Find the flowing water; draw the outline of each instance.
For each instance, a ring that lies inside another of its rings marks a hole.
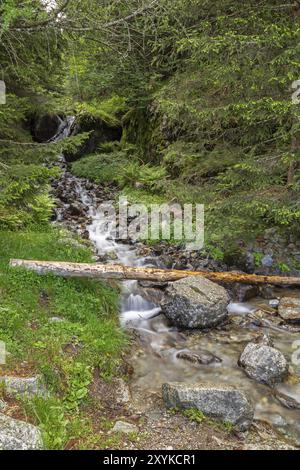
[[[290,360],[293,353],[293,342],[299,339],[300,335],[277,329],[257,326],[252,321],[246,322],[248,314],[257,309],[257,303],[267,302],[260,298],[246,304],[230,304],[228,312],[232,321],[224,327],[207,332],[191,331],[180,331],[169,323],[161,313],[159,305],[151,301],[136,281],[127,281],[122,283],[122,301],[120,307],[120,323],[124,328],[133,330],[138,337],[140,346],[133,355],[132,362],[134,373],[131,383],[131,391],[135,400],[142,396],[144,401],[141,406],[147,407],[147,397],[160,391],[162,383],[168,381],[194,382],[206,380],[231,384],[243,389],[248,393],[255,405],[255,417],[266,421],[274,425],[284,433],[300,442],[300,410],[288,409],[276,401],[270,389],[247,378],[244,373],[237,365],[237,360],[246,343],[254,338],[262,330],[270,335],[275,345]],[[110,262],[132,266],[147,266],[147,260],[139,255],[136,246],[115,241],[106,219],[97,208],[99,202],[95,196],[93,190],[89,191],[80,179],[69,173],[62,156],[63,179],[71,179],[77,198],[83,205],[88,207],[88,222],[87,228],[90,239],[94,245],[96,254],[100,256],[110,255]],[[300,401],[300,365],[293,365],[294,372],[299,378],[278,386],[278,390]],[[66,137],[69,133],[74,119],[68,118],[61,126],[57,140]],[[205,365],[196,361],[192,362],[186,358],[193,353],[204,359]],[[282,289],[277,295],[286,295]],[[58,221],[63,221],[58,211]],[[299,291],[295,294],[299,296]]]

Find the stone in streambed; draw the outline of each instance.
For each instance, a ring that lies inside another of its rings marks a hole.
[[[219,363],[223,361],[218,357],[208,351],[204,350],[190,351],[192,350],[184,349],[186,350],[179,351],[176,356],[179,359],[181,359],[196,365],[208,365],[214,363]]]
[[[0,450],[39,450],[43,448],[41,434],[37,427],[25,422],[14,419],[1,413],[0,414]]]
[[[270,386],[274,386],[275,384],[283,381],[288,376],[288,364],[283,354],[278,350],[263,341],[259,343],[251,342],[247,344],[239,359],[238,364],[245,372],[247,376],[261,383],[264,383]]]
[[[300,322],[300,298],[287,297],[283,297],[280,301],[278,308],[278,313],[281,318],[288,322]]]
[[[245,431],[250,427],[253,420],[254,411],[252,405],[244,392],[232,386],[220,384],[204,383],[188,384],[173,382],[175,383],[165,383],[162,387],[163,398],[165,403],[168,408],[179,408],[184,409],[195,408],[202,412],[205,416],[225,422],[230,423],[239,431]]]
[[[274,396],[277,401],[283,406],[288,409],[295,409],[300,410],[300,401],[292,397],[280,392],[277,390],[274,391]]]
[[[221,286],[203,277],[197,276],[186,278],[169,284],[166,290],[161,305],[162,311],[168,319],[177,326],[184,328],[195,328],[204,329],[213,327],[224,321],[228,316],[226,307],[229,302],[229,298],[225,289]]]

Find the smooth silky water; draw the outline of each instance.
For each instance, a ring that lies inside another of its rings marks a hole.
[[[143,297],[143,291],[136,281],[123,281],[122,286],[122,299],[120,309],[120,322],[122,327],[134,331],[139,338],[140,347],[133,353],[132,362],[134,371],[130,386],[134,399],[160,393],[162,382],[177,381],[191,383],[205,380],[214,382],[232,384],[247,391],[255,406],[255,417],[274,425],[289,437],[292,437],[300,443],[300,410],[289,410],[278,403],[274,398],[269,388],[249,379],[237,365],[237,361],[246,343],[254,338],[258,333],[263,331],[269,334],[275,345],[286,357],[290,361],[294,351],[292,347],[293,342],[300,339],[300,334],[284,332],[257,327],[250,323],[248,327],[239,327],[233,322],[223,328],[218,328],[208,332],[192,331],[180,331],[169,323],[160,310],[159,306]],[[91,223],[87,227],[90,239],[94,244],[96,253],[101,256],[114,252],[114,259],[108,262],[134,266],[147,266],[145,259],[140,257],[133,245],[118,243],[114,240],[109,226],[101,211],[97,211],[97,204],[93,194],[82,186],[82,180],[68,174],[75,184],[77,197],[83,204],[89,207],[89,216]],[[209,351],[222,360],[208,365],[194,364],[177,357],[179,352],[190,351],[196,352],[200,350]],[[257,308],[257,304],[267,302],[260,298],[244,304],[229,304],[229,317],[245,317]],[[278,390],[300,401],[300,385],[299,379],[277,386]],[[67,122],[61,124],[60,139],[67,136],[74,120],[69,117]],[[279,296],[288,295],[300,296],[298,291],[280,289],[278,292]],[[291,364],[296,376],[300,377],[300,365]],[[62,156],[60,164],[65,168]],[[141,404],[147,408],[147,403]]]

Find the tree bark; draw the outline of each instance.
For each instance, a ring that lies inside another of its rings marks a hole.
[[[132,267],[113,264],[95,264],[62,262],[13,259],[9,262],[11,267],[21,267],[35,271],[40,274],[52,274],[64,277],[78,277],[108,279],[131,280],[143,280],[164,282],[169,281],[175,281],[186,277],[195,276],[202,276],[213,281],[218,282],[232,283],[235,282],[249,284],[270,284],[282,286],[289,286],[291,285],[300,286],[300,277],[291,277],[269,276],[229,272],[185,271],[181,270],[166,270],[154,268]]]

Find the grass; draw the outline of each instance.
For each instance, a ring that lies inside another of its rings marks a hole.
[[[107,183],[118,182],[121,171],[124,166],[128,165],[128,160],[124,152],[120,151],[119,152],[94,154],[86,156],[76,161],[72,165],[72,171],[76,176],[85,178],[98,183]]]
[[[9,258],[21,258],[47,260],[61,260],[79,262],[91,262],[91,251],[88,246],[80,245],[67,233],[49,226],[48,232],[0,232],[0,340],[4,341],[8,352],[6,365],[2,367],[2,373],[17,375],[21,373],[25,375],[41,374],[51,395],[49,399],[36,399],[24,405],[26,411],[43,430],[45,446],[50,449],[60,449],[65,447],[70,439],[87,432],[88,424],[80,416],[81,406],[88,401],[88,391],[96,366],[102,375],[106,380],[114,376],[121,361],[121,354],[127,343],[127,338],[119,327],[116,313],[118,305],[118,293],[107,284],[94,280],[67,279],[51,276],[40,276],[33,272],[8,267]],[[51,317],[60,317],[63,321],[55,322],[51,321]]]
[[[189,408],[185,410],[184,409],[183,414],[184,416],[189,419],[189,421],[195,422],[199,424],[205,423],[211,427],[231,433],[233,431],[234,427],[232,423],[219,421],[215,419],[208,418],[202,411],[195,408]]]

